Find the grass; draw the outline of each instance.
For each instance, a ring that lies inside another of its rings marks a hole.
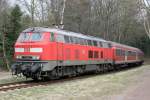
[[[0,84],[12,83],[17,82],[21,82],[27,80],[25,78],[21,77],[10,77],[12,78],[2,79],[0,80]]]
[[[11,91],[0,93],[1,100],[79,100],[77,99],[84,100],[89,100],[102,97],[103,96],[107,95],[111,95],[116,94],[121,92],[129,86],[137,82],[136,77],[137,77],[146,71],[150,70],[149,65],[145,65],[147,66],[140,67],[120,72],[102,75],[97,75],[91,76],[87,78],[80,79],[62,82],[63,83],[57,83],[51,84],[47,86],[42,86],[29,88]]]

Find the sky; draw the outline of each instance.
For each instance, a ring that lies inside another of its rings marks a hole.
[[[9,0],[9,2],[12,4],[10,5],[14,5],[16,0]]]

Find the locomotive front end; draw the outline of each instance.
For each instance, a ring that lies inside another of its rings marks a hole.
[[[23,76],[35,79],[39,78],[41,76],[42,72],[44,66],[47,66],[49,58],[48,56],[49,56],[48,52],[49,48],[49,39],[50,35],[49,32],[46,32],[35,28],[31,28],[22,32],[19,37],[15,45],[14,50],[15,51],[14,56],[15,62],[11,67],[13,75],[15,75],[22,74]]]

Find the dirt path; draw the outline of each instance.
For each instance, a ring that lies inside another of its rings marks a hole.
[[[130,89],[128,89],[121,94],[120,95],[112,96],[111,100],[150,100],[150,70],[148,70],[144,73],[139,77],[138,77],[137,81],[138,79],[137,83],[130,87],[128,88]]]

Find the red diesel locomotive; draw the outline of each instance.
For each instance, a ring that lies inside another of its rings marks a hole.
[[[15,55],[14,53],[15,62],[12,66],[12,70],[13,74],[17,75],[18,74],[23,74],[25,77],[30,78],[37,80],[48,78],[49,79],[59,78],[65,76],[72,76],[79,75],[86,72],[99,72],[114,69],[119,65],[130,65],[134,64],[139,65],[143,63],[143,58],[142,60],[143,53],[141,50],[128,46],[104,40],[103,39],[85,35],[78,33],[63,30],[59,29],[52,28],[32,27],[34,28],[29,28],[23,31],[20,35],[15,45]]]

